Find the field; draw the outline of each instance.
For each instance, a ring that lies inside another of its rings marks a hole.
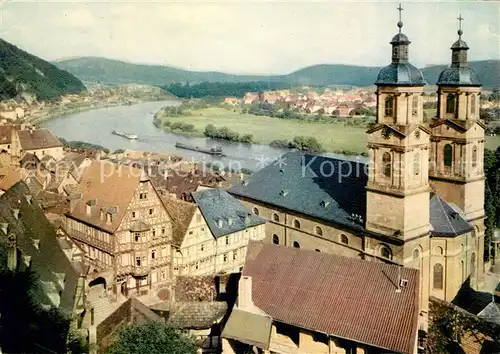
[[[315,137],[322,146],[328,151],[333,152],[341,150],[359,153],[366,152],[366,145],[367,143],[365,133],[366,129],[363,125],[352,127],[345,126],[343,122],[321,123],[310,123],[297,120],[289,120],[238,113],[222,108],[213,107],[205,109],[191,111],[192,116],[172,117],[165,118],[173,122],[181,122],[193,124],[198,132],[202,133],[207,125],[211,124],[218,128],[225,126],[237,132],[241,135],[246,134],[253,134],[255,142],[262,144],[268,144],[274,140],[292,140],[296,136],[306,136]]]
[[[163,118],[175,122],[180,122],[194,124],[197,135],[202,135],[206,125],[211,124],[219,128],[224,126],[241,134],[253,134],[255,143],[268,144],[274,140],[292,140],[296,136],[308,136],[315,137],[324,148],[330,152],[349,151],[355,153],[362,153],[367,151],[366,147],[367,143],[364,125],[354,126],[345,126],[344,122],[335,122],[333,118],[331,123],[310,123],[297,120],[288,120],[240,113],[217,107],[190,111],[192,116],[173,117]],[[496,149],[500,144],[500,136],[491,137],[487,136],[485,146],[489,149]]]

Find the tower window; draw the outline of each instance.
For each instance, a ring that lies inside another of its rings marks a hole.
[[[386,177],[390,177],[392,172],[392,166],[391,157],[390,153],[386,152],[383,155],[383,172]]]
[[[477,99],[476,95],[472,95],[471,100],[471,115],[475,115],[476,111],[476,97]]]
[[[417,153],[414,155],[413,168],[414,175],[419,175],[420,171],[420,155],[421,154]]]
[[[478,147],[474,146],[472,152],[472,166],[474,169],[477,165],[477,148]]]
[[[433,271],[433,289],[443,289],[443,267],[440,263],[436,263],[434,266]]]
[[[446,144],[444,147],[443,154],[443,158],[444,166],[449,167],[453,166],[452,165],[453,157],[453,149],[451,145],[450,144]]]
[[[418,103],[419,101],[418,96],[413,96],[412,99],[412,115],[416,116],[418,111]]]
[[[455,96],[451,94],[449,94],[447,95],[446,104],[446,113],[451,113],[449,114],[455,113],[455,107],[456,103]]]
[[[380,251],[381,256],[384,258],[388,259],[392,259],[392,254],[391,250],[387,247],[385,246],[381,246]]]
[[[385,116],[387,116],[392,117],[394,114],[394,100],[392,96],[390,96],[385,99]]]

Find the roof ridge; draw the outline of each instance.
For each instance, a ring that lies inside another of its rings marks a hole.
[[[449,217],[449,213],[445,210],[445,208],[443,204],[443,202],[447,204],[447,203],[443,198],[442,200],[441,196],[437,195],[439,202],[444,213],[447,221],[453,231],[454,232],[456,233],[457,231],[451,222]]]

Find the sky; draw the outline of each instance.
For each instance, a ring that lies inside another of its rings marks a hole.
[[[33,54],[48,60],[85,56],[99,56],[131,62],[164,65],[193,70],[256,74],[284,74],[315,64],[347,64],[369,66],[383,66],[390,62],[390,39],[398,32],[398,2],[338,1],[202,1],[121,1],[117,0],[97,1],[35,1],[1,0],[0,37]],[[403,1],[402,19],[404,23],[403,32],[410,38],[410,62],[420,67],[428,65],[449,63],[451,59],[450,45],[457,39],[458,15],[463,14],[463,38],[469,45],[469,60],[500,59],[500,1],[457,1]]]

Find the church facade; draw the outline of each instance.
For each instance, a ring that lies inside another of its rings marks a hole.
[[[398,24],[399,32],[392,38],[392,63],[379,72],[377,80],[377,122],[367,130],[369,155],[367,163],[340,160],[297,152],[288,153],[229,190],[255,213],[269,220],[266,229],[266,242],[376,261],[386,262],[420,270],[420,301],[422,329],[426,329],[429,295],[451,302],[466,280],[473,288],[477,286],[483,272],[484,234],[484,126],[479,117],[480,84],[476,74],[467,64],[467,45],[462,39],[462,30],[458,32],[459,38],[452,46],[452,65],[442,72],[438,81],[438,116],[429,121],[424,121],[422,93],[426,83],[421,72],[409,62],[409,38],[400,31],[403,25],[401,20]]]

